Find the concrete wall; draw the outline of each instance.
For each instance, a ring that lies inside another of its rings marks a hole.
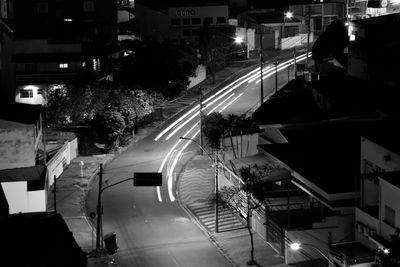
[[[71,160],[78,156],[78,151],[77,138],[76,138],[70,142],[67,141],[57,152],[53,157],[46,165],[47,165],[48,184],[49,188],[54,182],[54,177],[58,178],[61,174],[66,166],[70,164]]]
[[[13,43],[14,54],[43,54],[66,53],[81,53],[81,44],[48,44],[47,40],[15,40]]]
[[[230,137],[222,139],[221,144],[221,145],[224,149],[224,158],[225,160],[234,159],[233,150],[234,148],[236,155],[236,157],[240,158],[255,155],[259,153],[257,149],[258,141],[258,134],[251,134],[253,135],[233,136],[232,135],[233,144],[233,148],[232,145]]]
[[[28,207],[28,205],[27,182],[25,181],[22,181],[18,182],[4,182],[0,184],[3,188],[4,193],[7,199],[9,206],[9,210],[10,214],[22,212],[28,212],[29,208]]]
[[[23,125],[23,126],[8,128],[0,128],[0,169],[20,168],[34,166],[35,164],[36,151],[35,150],[35,127],[32,125]]]
[[[33,212],[46,211],[47,201],[45,190],[38,190],[34,191],[28,191],[27,194],[27,200],[28,208],[29,212]]]
[[[195,77],[189,77],[189,81],[190,83],[188,87],[188,89],[191,88],[206,79],[206,67],[203,65],[198,65],[195,71]]]
[[[369,239],[369,235],[367,235],[364,231],[365,226],[369,229],[376,230],[374,231],[378,232],[379,226],[379,219],[375,218],[358,208],[356,208],[356,229],[355,234],[356,240],[372,250],[376,250],[378,248],[377,247],[375,243],[370,241]],[[358,229],[357,227],[357,223],[361,223],[361,224]]]
[[[382,169],[386,171],[396,171],[400,170],[400,155],[393,152],[388,149],[383,147],[364,137],[361,137],[361,173],[364,173],[364,168],[365,164],[364,159],[365,159]]]
[[[380,195],[380,216],[381,228],[379,232],[381,236],[390,241],[390,235],[394,235],[395,227],[400,227],[400,189],[397,187],[387,182],[386,180],[380,179],[380,186],[381,190]],[[389,207],[395,211],[395,225],[390,225],[384,221],[385,219],[385,206]]]

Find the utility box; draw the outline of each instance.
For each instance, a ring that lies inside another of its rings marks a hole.
[[[107,253],[107,254],[112,255],[116,253],[118,249],[117,243],[116,240],[116,234],[112,232],[104,236],[105,249]]]

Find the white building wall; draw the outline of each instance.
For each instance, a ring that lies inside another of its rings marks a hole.
[[[22,212],[29,212],[28,198],[27,191],[27,182],[25,181],[22,181],[18,182],[5,182],[1,183],[3,190],[8,202],[9,206],[9,210],[10,214]]]
[[[43,93],[46,87],[45,85],[26,85],[22,86],[18,86],[16,89],[15,96],[15,102],[19,103],[44,105],[46,103],[45,98],[43,94],[39,94],[39,91],[41,88]],[[20,95],[21,90],[30,90],[32,93],[32,97],[21,97],[21,93]]]
[[[365,173],[365,159],[372,163],[376,166],[382,169],[387,172],[392,171],[400,171],[400,155],[397,154],[371,141],[364,137],[361,137],[361,173]]]
[[[46,211],[47,202],[45,190],[39,190],[35,191],[28,191],[27,194],[27,200],[28,208],[29,212],[37,212]]]
[[[188,89],[193,87],[194,86],[198,84],[204,80],[205,80],[206,76],[206,67],[203,65],[198,65],[195,71],[195,76],[193,77],[189,77],[189,84]]]

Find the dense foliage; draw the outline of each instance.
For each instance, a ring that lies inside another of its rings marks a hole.
[[[121,67],[115,75],[115,80],[119,83],[145,89],[149,91],[160,93],[166,98],[171,98],[175,96],[180,92],[186,89],[189,84],[189,77],[194,76],[195,70],[197,66],[197,60],[195,55],[191,55],[166,42],[160,44],[156,42],[148,41],[146,42],[132,41],[123,43],[126,47],[135,50],[130,56],[125,57],[121,63]]]

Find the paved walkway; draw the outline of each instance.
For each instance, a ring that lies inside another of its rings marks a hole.
[[[209,174],[210,164],[209,159],[205,160],[200,158],[190,163],[181,179],[181,204],[205,232],[217,246],[231,261],[234,266],[245,266],[245,262],[249,259],[249,242],[247,230],[243,228],[245,224],[242,218],[221,206],[224,218],[221,214],[221,229],[227,231],[217,234],[213,234],[213,224],[212,215],[215,211],[208,197],[213,190],[213,175]],[[57,180],[56,187],[56,211],[62,215],[81,248],[89,253],[95,246],[95,230],[89,222],[86,216],[85,203],[87,191],[97,174],[100,163],[105,164],[116,156],[112,154],[78,157],[72,161]],[[189,105],[198,101],[198,86],[188,90],[180,97],[163,105],[163,114],[164,120],[157,121],[138,131],[133,141],[137,141],[146,136],[167,119],[177,114]],[[215,74],[215,84],[208,78],[200,84],[205,95],[221,84],[233,77],[238,76],[257,65],[257,60],[233,65]],[[282,267],[287,265],[275,265],[283,261],[264,241],[256,236],[255,240],[256,248],[256,259],[260,266],[267,266]],[[88,267],[119,266],[112,262],[112,257],[105,255],[99,258],[88,257]],[[54,195],[50,193],[48,197],[48,210],[54,210]],[[275,51],[269,55],[279,56],[281,53]],[[81,177],[81,166],[79,162],[83,162],[83,174]],[[233,231],[232,229],[242,229]]]
[[[215,202],[209,201],[215,191],[215,179],[209,156],[194,156],[187,165],[180,177],[179,184],[179,201],[193,219],[204,232],[217,246],[228,259],[232,262],[233,266],[247,266],[247,263],[250,259],[250,249],[251,251],[250,239],[245,220],[235,212],[226,207],[219,207],[218,218],[219,233],[215,233]],[[256,233],[254,233],[255,255],[255,259],[259,266],[288,266],[283,264],[283,258],[277,254],[277,252]]]

